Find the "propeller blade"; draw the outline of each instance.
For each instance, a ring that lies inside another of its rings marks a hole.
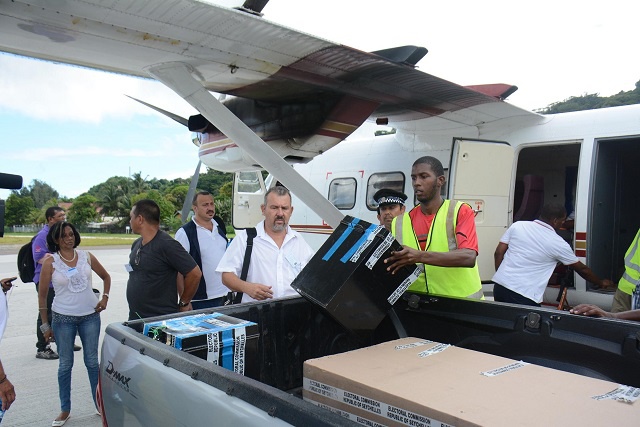
[[[202,163],[203,162],[199,161],[197,167],[191,180],[187,195],[186,195],[181,213],[181,218],[183,224],[187,222],[189,212],[191,209],[193,198],[195,194],[199,177],[200,168]]]
[[[148,103],[128,95],[124,95],[131,99],[140,103],[170,118],[188,128],[188,119],[167,111]]]

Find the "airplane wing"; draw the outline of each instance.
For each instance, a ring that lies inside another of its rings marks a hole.
[[[331,99],[348,95],[377,105],[370,114],[394,122],[434,116],[500,101],[500,97],[463,87],[415,69],[414,65],[426,52],[424,48],[407,47],[402,51],[392,49],[375,53],[368,53],[334,43],[270,22],[258,15],[199,1],[179,0],[150,1],[138,0],[119,1],[83,0],[69,0],[62,2],[43,0],[0,0],[0,50],[22,55],[148,78],[147,67],[163,63],[178,62],[188,65],[204,87],[208,90],[266,102],[298,102],[311,99]],[[476,120],[487,122],[496,119],[489,114],[479,118],[468,119],[468,115],[452,116],[447,119],[474,126]],[[514,107],[512,113],[523,114]]]
[[[413,127],[414,122],[436,119],[427,125],[436,127],[487,126],[506,118],[535,115],[501,101],[514,87],[466,88],[417,70],[414,65],[426,53],[426,49],[412,46],[369,53],[333,43],[268,21],[258,13],[266,0],[246,1],[245,8],[231,9],[196,0],[64,0],[0,0],[0,51],[142,77],[152,76],[169,87],[198,109],[207,121],[215,126],[212,139],[200,146],[200,156],[214,155],[236,144],[250,156],[243,164],[258,164],[271,172],[310,206],[321,207],[316,211],[331,225],[337,225],[342,215],[319,193],[292,173],[293,169],[283,160],[289,154],[312,157],[343,140],[370,117],[384,123]],[[233,99],[225,107],[207,91],[236,95],[237,112],[233,110]],[[300,143],[300,150],[289,147]],[[229,158],[222,158],[222,164],[228,163]]]

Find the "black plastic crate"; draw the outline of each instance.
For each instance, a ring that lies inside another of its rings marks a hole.
[[[297,277],[291,286],[307,299],[320,307],[346,328],[357,335],[368,335],[378,326],[392,306],[417,277],[419,270],[414,266],[405,266],[392,275],[385,269],[389,266],[383,262],[394,251],[403,248],[383,226],[375,225],[359,219],[346,216],[332,234]]]

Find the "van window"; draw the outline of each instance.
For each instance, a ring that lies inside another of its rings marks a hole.
[[[329,186],[328,200],[337,208],[341,210],[348,210],[353,209],[355,205],[357,185],[355,178],[337,178],[332,180]]]
[[[404,193],[405,179],[405,175],[401,172],[387,172],[385,173],[380,173],[372,174],[368,180],[366,200],[367,208],[372,211],[376,210],[378,206],[373,197],[378,190],[383,189],[390,189]]]

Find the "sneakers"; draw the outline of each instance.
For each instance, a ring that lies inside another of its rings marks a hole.
[[[41,351],[37,351],[36,356],[36,358],[43,359],[50,359],[50,360],[59,358],[59,355],[49,347],[48,346],[45,350]]]

